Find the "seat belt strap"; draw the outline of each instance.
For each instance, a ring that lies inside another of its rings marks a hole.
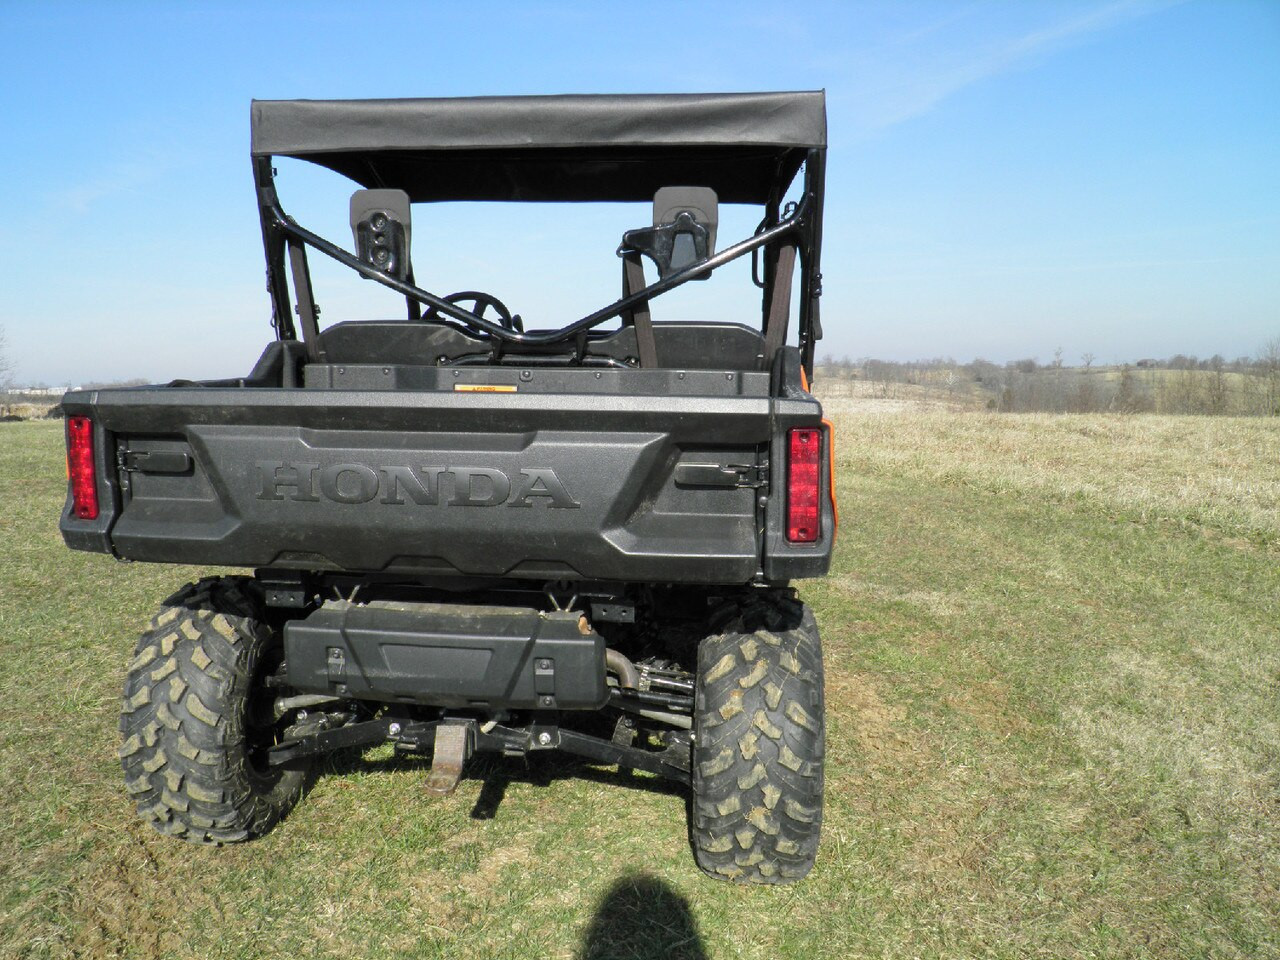
[[[324,360],[324,353],[319,346],[317,317],[305,251],[302,243],[288,239],[288,251],[293,282],[299,323],[307,353],[307,359],[312,362]]]
[[[648,301],[645,300],[626,312],[623,319],[634,327],[636,337],[638,356],[641,368],[652,368],[657,366],[656,343]],[[640,253],[632,252],[624,255],[623,286],[623,296],[628,297],[633,292],[644,288],[645,284],[643,266]]]
[[[792,283],[797,251],[796,245],[788,244],[779,249],[774,271],[772,291],[765,330],[765,370],[770,369],[774,356],[785,342],[789,320]]]

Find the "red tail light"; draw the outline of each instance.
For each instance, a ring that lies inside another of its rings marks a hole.
[[[99,514],[96,471],[93,444],[93,425],[91,420],[85,417],[69,417],[67,421],[68,468],[73,502],[73,511],[78,518],[86,520],[95,519]]]
[[[787,500],[787,540],[796,543],[811,543],[817,541],[821,533],[820,502],[820,474],[821,430],[812,428],[799,428],[790,430],[788,444]]]

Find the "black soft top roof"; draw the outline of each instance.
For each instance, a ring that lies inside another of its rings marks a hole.
[[[809,151],[826,147],[825,94],[820,92],[646,95],[584,95],[415,99],[254,101],[252,105],[252,151],[255,156],[285,156],[308,160],[336,171],[367,187],[404,188],[414,202],[453,200],[580,201],[646,201],[663,185],[712,186],[722,202],[765,203],[773,191],[785,189]]]

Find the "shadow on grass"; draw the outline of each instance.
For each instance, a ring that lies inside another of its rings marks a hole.
[[[578,960],[611,960],[615,958],[663,958],[670,960],[706,960],[707,953],[688,900],[666,882],[654,876],[640,873],[624,875],[617,880],[601,899],[584,934],[577,956]]]
[[[572,779],[637,790],[660,795],[687,797],[688,789],[685,785],[628,770],[606,769],[574,756],[544,752],[526,758],[484,754],[474,757],[467,762],[462,775],[463,780],[481,781],[481,790],[469,815],[478,821],[495,819],[510,784],[517,783],[546,787],[558,780]],[[358,749],[331,753],[319,776],[341,776],[357,772],[373,772],[411,767],[421,768],[424,779],[431,766],[430,756],[400,755],[367,760]]]

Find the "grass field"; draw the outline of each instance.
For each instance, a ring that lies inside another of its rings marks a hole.
[[[828,398],[853,401],[876,399],[882,408],[923,404],[953,409],[997,409],[1003,412],[1153,412],[1167,415],[1274,416],[1280,383],[1275,374],[1259,369],[1247,374],[1237,370],[1144,368],[1131,366],[1063,367],[1040,366],[1033,372],[1018,372],[989,365],[981,381],[975,368],[946,360],[923,361],[908,366],[871,360],[852,365],[831,365],[817,368],[818,390]]]
[[[332,763],[296,811],[266,839],[226,849],[199,849],[153,834],[133,818],[115,761],[117,694],[136,634],[161,598],[201,571],[125,564],[63,549],[55,524],[64,486],[59,424],[0,424],[0,686],[6,711],[0,757],[0,957],[695,957],[1280,957],[1280,423],[1274,420],[1007,416],[910,410],[872,414],[836,401],[842,529],[831,577],[803,588],[825,632],[829,732],[826,825],[817,868],[802,884],[778,889],[740,889],[703,878],[686,846],[684,794],[654,782],[553,758],[475,763],[453,797],[431,800],[422,793],[423,766],[376,751]]]

